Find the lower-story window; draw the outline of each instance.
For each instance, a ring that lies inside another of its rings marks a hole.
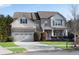
[[[54,30],[54,36],[63,36],[63,31],[61,30]]]

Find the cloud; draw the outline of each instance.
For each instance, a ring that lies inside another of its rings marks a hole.
[[[3,8],[11,6],[11,4],[0,4],[0,8]]]

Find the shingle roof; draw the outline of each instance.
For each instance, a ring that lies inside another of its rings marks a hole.
[[[38,13],[41,19],[42,18],[48,18],[52,16],[53,16],[59,12],[53,12],[43,11],[39,11]]]
[[[39,20],[41,18],[48,18],[55,15],[56,14],[60,14],[62,16],[60,13],[56,12],[43,11],[38,11],[40,12],[15,12],[13,16],[14,19],[16,19],[20,17],[24,17],[34,20]]]
[[[16,18],[23,17],[30,18],[31,20],[32,17],[30,12],[15,12],[13,16],[13,18],[18,19]]]

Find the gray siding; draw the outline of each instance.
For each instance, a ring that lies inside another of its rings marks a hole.
[[[40,20],[35,20],[34,22],[36,25],[36,31],[41,31],[40,24]]]
[[[49,19],[41,19],[41,26],[47,27],[51,27],[51,20]]]

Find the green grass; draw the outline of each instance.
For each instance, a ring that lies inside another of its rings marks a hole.
[[[24,48],[22,48],[17,45],[13,42],[0,42],[0,46],[4,47],[13,52],[14,53],[20,53],[26,51],[26,49]]]
[[[14,53],[20,53],[26,51],[26,49],[24,48],[8,48],[8,50],[12,51]]]
[[[68,43],[66,48],[66,42],[59,42],[56,41],[52,42],[41,42],[44,44],[52,45],[53,46],[65,49],[68,48],[66,49],[71,49],[72,47],[72,42],[68,42]]]
[[[0,46],[5,47],[13,47],[18,46],[13,42],[0,42]]]

